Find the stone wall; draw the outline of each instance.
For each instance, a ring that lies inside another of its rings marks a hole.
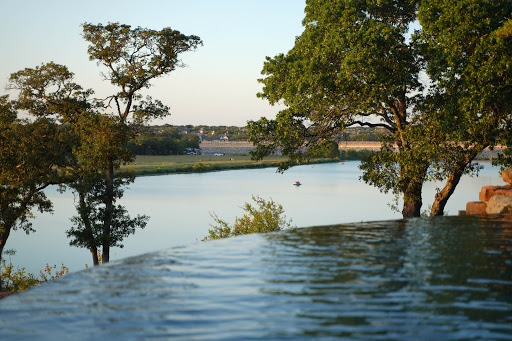
[[[381,142],[365,141],[344,141],[339,143],[338,142],[338,146],[339,150],[350,150],[348,149],[357,150],[379,150],[381,146]]]
[[[255,148],[251,142],[241,141],[230,141],[226,142],[214,141],[204,141],[200,143],[200,148],[203,152],[203,154],[212,154],[216,153],[233,154],[246,154],[255,149]],[[346,141],[338,143],[339,150],[347,150],[351,149],[356,150],[361,150],[365,149],[370,150],[379,150],[381,146],[381,142],[361,141]],[[477,159],[491,159],[497,157],[497,155],[503,148],[499,146],[493,150],[485,149],[482,153],[477,156]]]
[[[212,154],[216,153],[231,154],[247,154],[251,151],[256,149],[251,142],[241,142],[237,141],[231,142],[222,142],[204,141],[200,143],[200,148],[204,154]]]
[[[338,144],[340,150],[346,150],[350,149],[357,150],[361,150],[365,149],[370,150],[379,150],[381,146],[381,142],[361,141],[343,141]],[[481,153],[475,159],[489,159],[496,158],[499,152],[503,151],[503,147],[498,146],[491,151],[488,147]]]

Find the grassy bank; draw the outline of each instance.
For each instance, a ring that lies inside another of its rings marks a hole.
[[[141,155],[137,156],[135,162],[122,166],[122,170],[130,170],[134,172],[138,175],[151,175],[181,173],[193,173],[219,171],[227,170],[277,167],[279,163],[285,161],[288,157],[280,156],[273,156],[261,161],[252,161],[249,155],[241,155],[232,154],[223,156],[203,155],[180,155],[158,156],[151,156]],[[335,162],[339,159],[315,159],[310,163],[318,163]]]

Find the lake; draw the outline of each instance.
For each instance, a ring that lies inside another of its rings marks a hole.
[[[140,230],[125,240],[125,249],[115,248],[111,250],[111,260],[118,260],[126,257],[176,246],[196,244],[207,234],[213,220],[209,212],[214,212],[221,218],[231,223],[244,212],[238,206],[251,201],[251,195],[257,195],[283,205],[286,216],[292,220],[292,224],[299,227],[399,219],[401,215],[391,210],[387,204],[393,200],[392,195],[380,193],[376,188],[367,185],[359,180],[360,173],[358,160],[351,162],[298,166],[280,174],[274,168],[194,174],[182,174],[140,177],[130,186],[121,202],[127,207],[131,215],[148,214],[151,218],[146,229]],[[37,215],[33,226],[38,232],[28,235],[20,231],[12,232],[5,249],[15,249],[18,253],[10,259],[13,263],[24,267],[30,272],[38,272],[46,263],[69,266],[71,272],[83,269],[86,264],[93,264],[88,250],[71,247],[65,233],[70,225],[69,218],[75,214],[72,193],[59,194],[53,187],[47,191],[55,206],[54,214]],[[478,194],[482,186],[503,184],[497,168],[483,162],[484,168],[476,178],[464,177],[447,205],[447,214],[456,215],[458,211],[465,209],[466,202],[478,200]],[[424,209],[432,202],[437,184],[429,183],[424,188]],[[303,185],[299,187],[292,185],[298,179]]]

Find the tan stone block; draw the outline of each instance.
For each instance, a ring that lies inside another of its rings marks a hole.
[[[512,196],[504,195],[496,195],[490,199],[487,205],[486,212],[489,214],[499,214],[508,213],[512,212]]]
[[[502,172],[502,177],[503,181],[508,183],[511,184],[512,184],[512,169],[510,168],[508,169],[504,169]]]
[[[486,186],[482,187],[482,189],[479,195],[479,200],[486,202],[488,202],[493,196],[498,195],[511,195],[512,193],[512,185],[508,185],[506,186]]]
[[[480,201],[476,201],[478,202],[468,202],[466,205],[466,215],[473,215],[486,214],[487,203]]]

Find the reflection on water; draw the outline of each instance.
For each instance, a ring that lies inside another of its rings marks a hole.
[[[288,340],[311,339],[319,340],[346,339],[374,340],[393,339],[409,340],[414,339],[476,339],[489,340],[512,339],[512,221],[499,217],[439,217],[433,218],[314,227],[261,235],[252,235],[208,242],[130,258],[120,262],[70,275],[58,281],[0,301],[0,330],[6,339],[70,339],[89,340],[101,337],[116,340],[174,339],[179,340],[228,340],[271,339]]]

